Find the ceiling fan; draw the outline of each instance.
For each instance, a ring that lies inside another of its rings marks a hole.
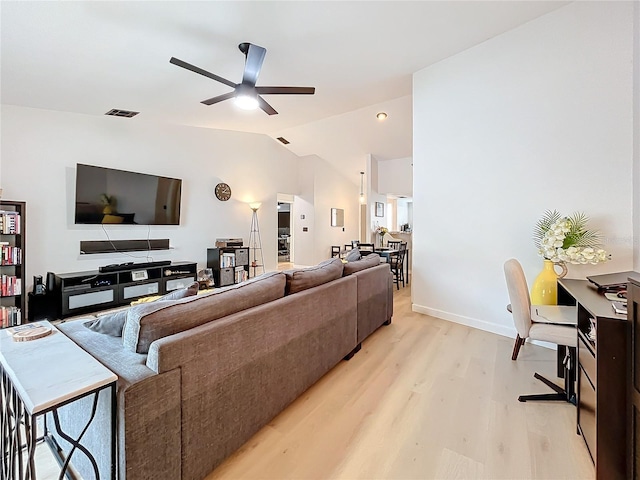
[[[255,86],[266,54],[265,48],[246,42],[238,45],[239,50],[245,55],[245,66],[241,83],[237,84],[231,81],[183,61],[174,57],[170,58],[171,63],[222,83],[235,90],[200,102],[206,105],[212,105],[233,98],[238,106],[245,109],[254,109],[259,107],[270,116],[278,113],[272,106],[263,99],[260,95],[279,94],[302,94],[310,95],[315,93],[315,87],[268,86]]]

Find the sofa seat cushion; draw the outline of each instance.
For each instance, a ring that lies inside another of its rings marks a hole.
[[[380,264],[380,256],[377,254],[370,254],[356,261],[351,261],[344,265],[343,276],[346,276],[359,271],[376,266]]]
[[[122,339],[113,336],[100,334],[85,327],[86,317],[61,323],[56,326],[59,330],[108,368],[118,375],[118,386],[119,390],[153,375],[155,373],[147,367],[147,355],[128,351],[122,348]]]
[[[295,293],[324,284],[337,279],[341,277],[343,272],[343,264],[340,258],[333,258],[312,267],[298,269],[288,270],[284,272],[286,276],[286,295]]]
[[[128,314],[129,308],[125,308],[98,315],[95,319],[84,323],[85,327],[97,332],[116,337],[121,337]],[[192,296],[197,294],[199,285],[198,282],[194,282],[187,287],[175,290],[163,296],[155,297],[151,297],[151,299],[141,303],[147,303],[153,301],[164,301],[175,300]],[[138,308],[140,307],[134,306],[130,308]]]
[[[140,305],[130,309],[123,331],[123,344],[126,349],[139,353],[147,353],[152,342],[158,339],[181,332],[240,311],[284,297],[285,287],[285,275],[280,272],[270,272],[242,283],[214,290],[210,293],[175,300],[154,302]]]

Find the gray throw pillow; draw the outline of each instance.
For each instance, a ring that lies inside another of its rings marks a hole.
[[[345,259],[348,263],[349,262],[357,261],[361,259],[361,255],[359,250],[357,247],[353,247],[346,256]]]
[[[91,330],[104,334],[116,337],[121,337],[129,309],[125,309],[98,316],[96,320],[85,322],[85,326]],[[192,296],[197,294],[199,286],[198,282],[194,282],[184,288],[173,291],[161,297],[152,303],[170,300],[176,300]]]
[[[194,282],[184,288],[178,289],[166,294],[155,301],[177,300],[191,296],[196,295],[199,289],[199,282]]]
[[[101,315],[100,315],[94,320],[84,323],[85,327],[96,332],[116,337],[121,337],[125,321],[126,321],[129,308],[121,310]]]

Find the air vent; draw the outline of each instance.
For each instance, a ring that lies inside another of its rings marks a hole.
[[[277,140],[286,145],[290,143],[288,140],[283,137],[278,137]]]
[[[140,112],[129,111],[118,109],[113,109],[109,111],[104,115],[130,118],[140,113]]]

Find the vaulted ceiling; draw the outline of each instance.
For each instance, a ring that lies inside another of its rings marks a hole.
[[[140,115],[127,121],[171,122],[184,125],[260,133],[289,140],[288,148],[300,155],[316,154],[330,162],[357,183],[368,152],[383,160],[412,156],[412,73],[562,6],[568,2],[510,1],[329,1],[272,2],[268,1],[157,1],[57,2],[1,1],[0,5],[1,27],[1,102],[7,104],[101,116],[112,108],[140,111]],[[269,116],[260,110],[243,112],[230,101],[206,107],[199,101],[231,91],[229,87],[168,63],[172,55],[235,82],[240,82],[245,58],[236,46],[242,42],[252,42],[268,49],[257,85],[315,86],[315,96],[270,95],[265,97],[280,114]],[[390,116],[383,122],[376,120],[375,114],[384,109]]]

